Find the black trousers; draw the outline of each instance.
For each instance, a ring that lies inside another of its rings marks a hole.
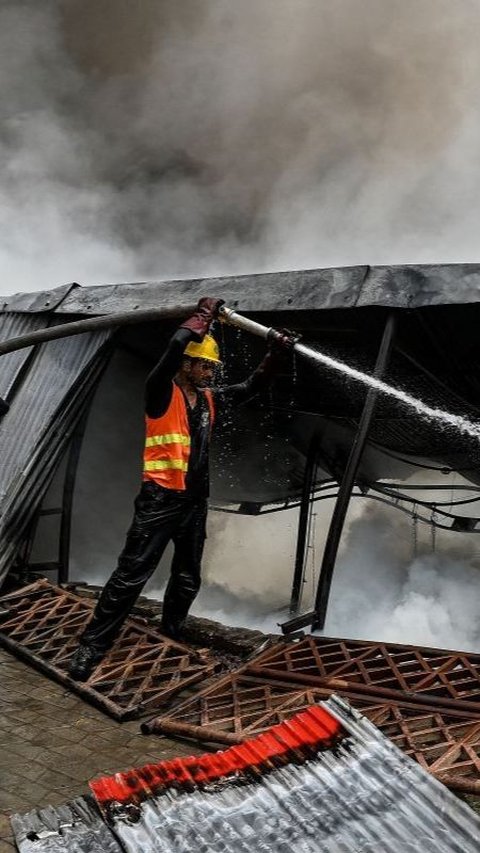
[[[166,631],[174,636],[181,630],[191,605],[199,590],[201,581],[201,562],[206,534],[207,498],[195,499],[182,492],[167,490],[149,481],[143,483],[135,502],[135,510],[132,524],[127,534],[125,546],[119,558],[117,567],[104,587],[91,620],[80,639],[102,652],[111,646],[144,586],[155,570],[169,541],[174,542],[174,554],[171,566],[171,572],[163,603],[163,621]]]

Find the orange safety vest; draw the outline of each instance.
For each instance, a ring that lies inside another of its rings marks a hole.
[[[153,481],[165,488],[184,491],[186,487],[186,475],[188,468],[191,442],[187,406],[184,395],[179,387],[173,382],[173,391],[171,401],[165,414],[158,418],[151,418],[146,415],[146,437],[145,442],[143,479]],[[213,425],[215,414],[213,395],[209,389],[198,393],[204,393],[208,404],[210,419],[210,430]]]

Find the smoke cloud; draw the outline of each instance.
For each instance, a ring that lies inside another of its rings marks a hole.
[[[480,7],[476,0],[335,0],[207,0],[136,0],[2,0],[0,11],[0,109],[0,261],[2,293],[49,288],[73,280],[85,284],[362,263],[478,261],[480,109],[478,103]],[[469,545],[443,547],[412,559],[408,523],[388,511],[367,509],[359,501],[349,515],[349,535],[338,565],[327,629],[328,633],[480,648],[480,628],[474,608],[478,573]],[[296,514],[256,519],[213,518],[205,563],[206,583],[196,610],[272,629],[286,614],[295,541]],[[87,443],[79,485],[73,547],[73,575],[99,581],[110,574],[127,524],[138,472],[141,425],[140,408],[124,448]],[[124,492],[116,486],[105,496],[104,462],[113,451],[123,461]],[[139,370],[117,363],[124,387],[133,390],[120,418],[139,401]],[[317,522],[316,568],[329,514],[322,509]],[[305,592],[305,606],[316,584],[311,572]],[[149,589],[162,587],[165,565]],[[92,524],[105,535],[91,539]]]
[[[439,531],[433,536],[429,525],[414,526],[412,520],[395,509],[381,507],[361,499],[352,503],[335,572],[325,630],[326,635],[480,651],[480,617],[477,606],[480,552],[477,537]],[[293,568],[297,515],[294,511],[276,517],[230,519],[225,526],[217,517],[211,521],[212,537],[206,559],[206,583],[196,608],[205,616],[235,625],[244,625],[270,632],[278,632],[278,624],[287,619]],[[331,508],[318,506],[311,549],[308,557],[302,609],[312,608],[325,536]]]
[[[478,98],[480,8],[474,0],[389,0],[338,0],[333,4],[323,0],[208,0],[139,0],[135,4],[114,0],[4,0],[0,9],[1,137],[1,213],[0,263],[3,292],[54,286],[73,279],[85,283],[360,263],[477,260],[480,118]]]

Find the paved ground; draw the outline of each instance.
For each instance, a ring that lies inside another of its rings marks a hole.
[[[118,724],[67,690],[0,649],[0,853],[15,850],[8,817],[13,812],[23,813],[38,807],[60,803],[87,792],[88,779],[167,758],[203,752],[185,743],[140,734],[138,720]]]

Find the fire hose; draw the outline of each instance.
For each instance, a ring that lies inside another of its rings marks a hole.
[[[195,310],[195,305],[183,305],[144,310],[134,310],[122,313],[116,313],[63,323],[0,342],[0,355],[6,354],[27,347],[82,333],[158,320],[182,319],[192,314]],[[411,395],[384,382],[378,376],[365,373],[320,351],[317,351],[295,340],[293,346],[294,353],[309,361],[340,373],[353,380],[368,386],[372,391],[381,392],[416,410],[418,414],[445,424],[480,441],[480,426],[471,422],[467,419],[429,406]],[[284,337],[283,333],[239,314],[223,305],[218,313],[223,321],[244,331],[267,340],[277,337]]]
[[[0,342],[0,355],[6,354],[27,347],[82,333],[158,320],[182,319],[192,314],[195,310],[195,305],[183,305],[144,310],[134,310],[122,313],[116,313],[63,323]],[[372,389],[390,396],[428,418],[442,422],[480,440],[480,427],[464,418],[429,406],[411,395],[384,382],[376,376],[365,373],[343,362],[311,348],[296,340],[293,345],[294,352],[309,361],[335,371]],[[225,306],[221,306],[219,314],[223,321],[240,329],[266,340],[277,337],[284,337],[283,333],[241,315]]]
[[[107,329],[116,329],[124,326],[161,320],[182,319],[194,313],[195,305],[184,305],[108,314],[54,325],[0,342],[0,356],[25,348],[71,336]],[[223,322],[266,340],[285,337],[283,333],[248,318],[223,305],[219,311],[219,317]],[[318,363],[324,362],[324,356],[295,340],[293,347],[294,352]],[[360,379],[366,381],[370,378],[360,373]]]
[[[82,333],[158,320],[182,319],[192,314],[195,310],[195,305],[183,305],[144,310],[137,310],[121,313],[116,313],[63,323],[0,342],[0,355],[6,354],[27,347]],[[320,351],[317,351],[295,340],[293,344],[293,350],[296,354],[309,361],[340,373],[353,380],[368,386],[372,391],[381,392],[416,410],[418,414],[447,425],[480,441],[480,426],[463,417],[430,406],[402,390],[389,385],[376,376],[361,371]],[[246,332],[267,340],[277,337],[284,337],[283,333],[237,313],[232,309],[222,305],[219,312],[221,320]]]
[[[182,319],[192,314],[195,310],[195,305],[165,307],[156,309],[140,310],[104,315],[63,323],[38,330],[0,342],[0,355],[6,354],[24,348],[56,340],[62,338],[90,332],[159,320]],[[265,339],[270,339],[283,336],[282,333],[249,319],[222,305],[219,313],[222,320],[247,332]],[[296,351],[311,358],[316,356],[316,352],[295,342],[294,347]]]
[[[0,342],[0,356],[24,348],[66,337],[84,333],[159,320],[183,319],[195,312],[195,305],[184,305],[116,313],[63,323],[29,333]],[[296,354],[309,361],[340,373],[373,389],[389,395],[414,408],[420,413],[447,422],[465,432],[475,432],[475,437],[480,436],[480,430],[466,420],[429,407],[405,392],[394,388],[375,377],[356,369],[321,352],[313,349],[295,340],[293,344],[293,350]],[[267,340],[284,337],[283,333],[246,317],[223,305],[218,312],[221,320],[246,332]]]

